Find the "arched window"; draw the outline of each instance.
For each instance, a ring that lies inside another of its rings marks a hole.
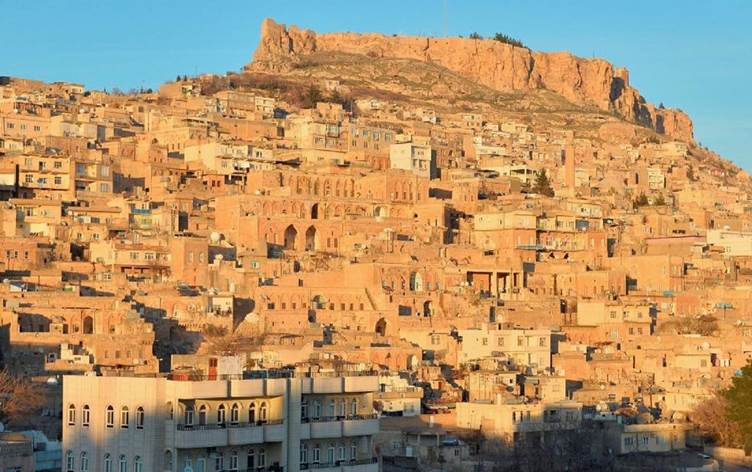
[[[220,425],[224,425],[226,421],[226,414],[225,407],[223,404],[218,407],[217,414],[217,424]]]
[[[89,464],[87,452],[83,451],[80,456],[80,460],[81,464],[80,467],[81,472],[88,472],[89,470]]]
[[[71,404],[70,404],[68,408],[68,425],[75,425],[76,416],[76,412],[75,405]]]
[[[336,409],[335,400],[333,399],[331,399],[329,403],[328,414],[328,416],[333,417],[336,415]]]
[[[144,408],[139,406],[136,412],[136,428],[139,429],[143,429],[144,427],[145,415]]]
[[[129,424],[129,411],[127,406],[123,406],[121,409],[120,427],[123,428],[128,428]]]
[[[353,417],[358,415],[358,400],[355,398],[354,397],[351,401],[351,409],[350,413]]]
[[[249,423],[253,424],[256,420],[256,409],[255,402],[252,402],[249,407]]]
[[[239,407],[237,403],[236,403],[232,405],[230,415],[230,423],[233,424],[238,424],[239,422]]]
[[[106,427],[110,428],[114,427],[115,420],[114,419],[114,409],[111,405],[106,408]]]
[[[127,460],[125,455],[120,455],[119,462],[119,472],[128,472],[127,467]]]
[[[172,470],[173,461],[172,458],[172,453],[170,450],[166,450],[164,456],[164,470]]]
[[[112,459],[110,454],[106,454],[104,457],[104,472],[113,472],[113,468]]]
[[[74,453],[70,450],[66,452],[66,472],[75,472],[75,460]]]
[[[346,414],[347,408],[347,404],[346,399],[342,399],[340,402],[338,416],[341,417],[345,417],[347,413]]]
[[[194,406],[190,405],[186,407],[185,414],[185,426],[192,426],[194,421]]]
[[[143,472],[143,462],[140,456],[136,456],[134,460],[134,472]]]
[[[267,406],[266,402],[262,402],[259,409],[259,419],[262,423],[267,421]]]
[[[88,405],[84,405],[82,411],[82,425],[86,427],[88,427],[90,423],[90,409]]]
[[[199,425],[206,425],[207,423],[207,415],[208,413],[206,405],[201,405],[199,409]]]

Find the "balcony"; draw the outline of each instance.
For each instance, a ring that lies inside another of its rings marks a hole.
[[[379,421],[376,414],[369,415],[360,415],[344,417],[325,417],[318,419],[310,419],[308,424],[303,424],[301,428],[301,439],[319,439],[336,438],[348,436],[363,436],[376,434],[379,430]]]
[[[365,416],[351,419],[342,420],[342,435],[347,437],[354,436],[364,436],[377,434],[379,431],[379,421],[376,415],[370,415],[366,418]]]
[[[358,393],[378,391],[379,387],[378,382],[378,377],[371,372],[356,373],[356,372],[343,373],[344,377],[331,377],[319,376],[303,379],[302,388],[301,392],[304,394],[325,394],[348,393]]]
[[[195,448],[214,447],[237,446],[249,444],[262,444],[268,442],[282,442],[285,432],[283,420],[271,420],[265,423],[258,422],[252,423],[193,425],[180,424],[175,427],[174,436],[174,442],[178,448]]]

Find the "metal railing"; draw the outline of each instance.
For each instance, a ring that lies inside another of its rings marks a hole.
[[[282,419],[273,419],[275,420],[270,420],[250,422],[231,422],[207,424],[177,424],[176,429],[180,431],[189,431],[196,430],[194,431],[210,430],[225,429],[238,428],[261,427],[268,425],[276,425],[283,424],[284,420]]]
[[[330,422],[350,420],[364,420],[377,419],[378,415],[375,413],[371,414],[359,415],[331,416],[324,416],[317,418],[307,417],[309,418],[301,418],[301,421],[305,423],[317,423]]]
[[[344,466],[344,467],[361,465],[365,465],[369,464],[378,463],[378,457],[371,457],[371,458],[351,460],[339,460],[332,463],[323,462],[313,463],[300,463],[300,470],[315,469],[319,469],[339,467]]]

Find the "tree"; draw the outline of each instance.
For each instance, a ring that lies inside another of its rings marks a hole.
[[[318,88],[314,86],[310,86],[304,93],[302,98],[302,102],[301,106],[304,108],[314,108],[317,102],[323,101],[323,96],[321,92]]]
[[[549,179],[544,168],[537,175],[532,189],[534,193],[541,194],[550,197],[554,197],[555,193],[552,187]]]
[[[737,424],[741,433],[744,449],[748,452],[752,450],[752,363],[748,363],[741,371],[741,375],[734,377],[732,381],[732,385],[724,394],[725,399],[728,403],[728,417]]]
[[[497,32],[494,37],[494,40],[507,44],[513,45],[513,46],[525,48],[526,46],[519,40],[503,33]]]
[[[479,34],[480,33],[474,32],[469,35],[470,40],[471,39],[473,39],[480,40],[484,38]]]
[[[742,438],[741,431],[738,424],[729,418],[728,412],[729,404],[722,392],[713,397],[698,404],[691,413],[690,418],[697,427],[704,437],[711,439],[718,445],[728,447],[740,447],[742,444]]]
[[[666,205],[666,201],[664,196],[663,195],[659,195],[656,199],[653,205],[662,206]]]
[[[44,397],[37,387],[32,384],[27,378],[18,377],[11,374],[6,370],[0,370],[0,421],[11,423],[27,423],[29,419],[40,409],[43,404]]]

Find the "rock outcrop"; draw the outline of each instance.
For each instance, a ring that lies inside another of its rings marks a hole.
[[[260,43],[247,70],[285,71],[308,55],[318,52],[336,52],[399,59],[411,59],[430,62],[496,90],[508,92],[546,89],[554,92],[577,104],[591,105],[603,110],[612,111],[627,120],[641,124],[673,138],[689,142],[693,141],[693,129],[691,119],[682,110],[660,109],[645,101],[636,89],[630,86],[627,70],[615,67],[605,60],[580,58],[566,52],[537,52],[492,40],[477,39],[392,36],[379,34],[335,33],[320,34],[292,26],[288,28],[266,18],[262,23]]]

